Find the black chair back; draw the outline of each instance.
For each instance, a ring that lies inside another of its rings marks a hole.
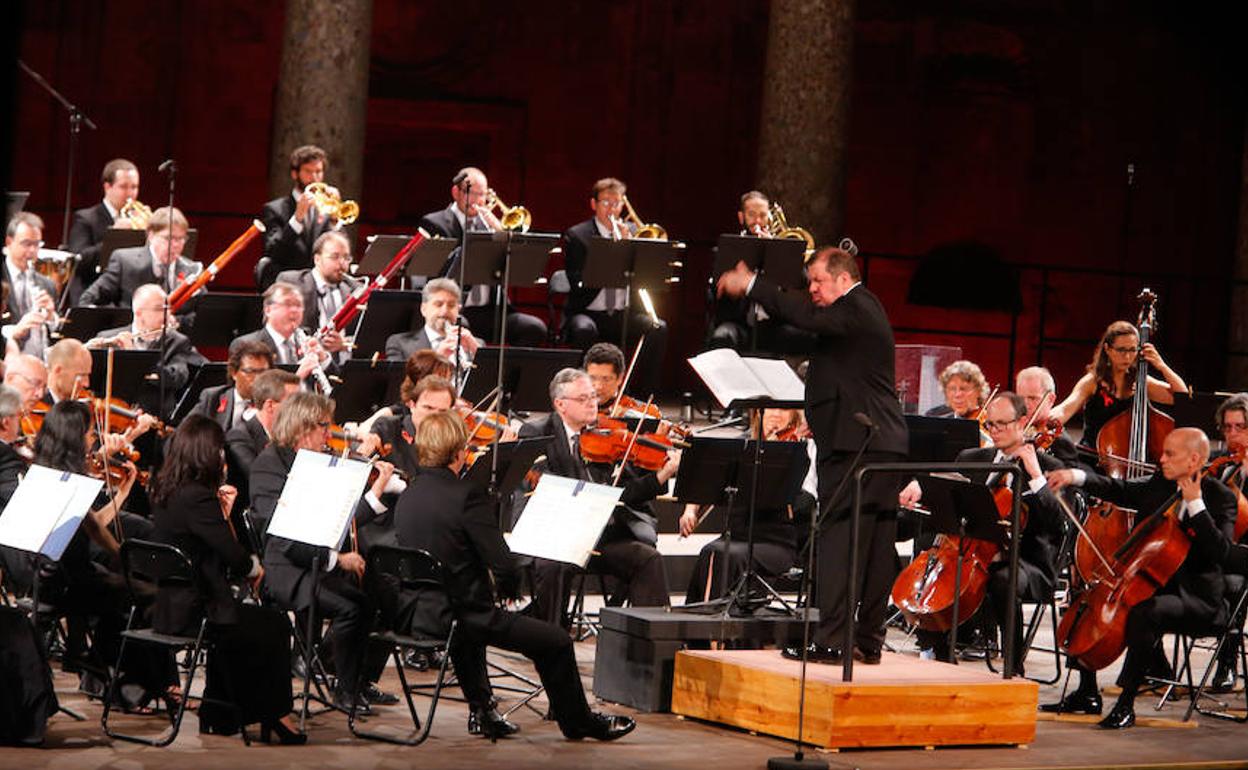
[[[372,547],[368,554],[368,569],[378,576],[389,576],[398,580],[401,587],[405,589],[430,588],[442,589],[444,585],[442,566],[436,557],[424,550],[378,544]]]
[[[133,601],[139,594],[138,583],[142,582],[154,585],[158,588],[193,586],[196,578],[192,560],[182,551],[173,545],[130,538],[122,544],[120,554],[125,583]]]

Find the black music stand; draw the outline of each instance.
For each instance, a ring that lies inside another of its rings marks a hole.
[[[803,284],[805,245],[803,241],[792,239],[761,238],[731,234],[721,234],[718,238],[711,276],[715,277],[734,268],[738,262],[744,262],[749,269],[766,275],[772,281],[785,288],[800,288]]]
[[[351,350],[352,358],[369,359],[377,352],[384,354],[386,340],[392,334],[413,331],[423,327],[424,319],[419,310],[421,302],[421,292],[408,290],[372,291],[361,314]]]
[[[460,246],[459,239],[436,237],[431,237],[425,239],[413,252],[405,267],[405,275],[409,277],[427,279],[445,274],[456,251]]]
[[[465,262],[462,270],[464,286],[487,285],[494,287],[495,296],[493,325],[497,340],[503,341],[502,320],[506,318],[507,290],[512,286],[531,286],[539,283],[549,262],[550,252],[558,243],[558,235],[543,233],[518,233],[511,231],[495,232],[470,232],[466,234],[468,252],[472,258]],[[455,255],[449,267],[450,275],[457,275],[459,253]]]
[[[201,393],[206,389],[223,385],[229,381],[226,362],[208,362],[197,367],[192,375],[188,385],[176,405],[171,418],[171,422],[176,424],[186,417],[197,404]]]
[[[782,508],[798,493],[809,465],[805,442],[760,441],[756,439],[695,437],[682,456],[675,487],[675,496],[680,502],[704,505],[726,505],[723,533],[725,543],[732,543],[731,512],[743,494],[748,502],[746,569],[732,587],[728,586],[728,558],[722,558],[724,595],[709,601],[683,605],[679,610],[692,612],[719,611],[726,617],[752,615],[757,602],[750,599],[750,589],[756,584],[762,587],[768,596],[767,605],[772,600],[778,601],[788,613],[794,612],[789,603],[755,571],[753,560],[753,535],[755,514],[759,508]]]
[[[1232,394],[1215,392],[1209,393],[1201,393],[1193,391],[1187,399],[1178,394],[1173,404],[1168,407],[1175,421],[1175,427],[1196,427],[1202,429],[1208,436],[1215,437],[1220,435],[1221,428],[1216,419],[1216,411],[1223,401]]]
[[[375,362],[364,359],[349,359],[341,365],[338,375],[342,380],[334,387],[335,420],[340,423],[349,420],[363,420],[381,408],[396,403],[400,400],[400,386],[404,376],[405,362],[384,360]]]
[[[465,399],[475,403],[496,387],[501,379],[503,391],[502,407],[499,411],[511,412],[550,411],[549,383],[560,369],[579,366],[582,356],[580,350],[513,347],[507,348],[505,357],[501,355],[502,348],[495,346],[481,346],[474,359],[473,366],[462,393]],[[500,358],[504,368],[500,375]]]
[[[955,460],[962,450],[979,446],[980,437],[978,421],[969,419],[934,417],[904,414],[909,437],[908,459],[913,462],[946,462]]]
[[[519,487],[525,476],[540,455],[545,454],[549,445],[554,440],[552,436],[531,437],[508,442],[497,442],[475,461],[464,476],[465,481],[475,484],[499,497],[506,496]],[[489,490],[491,475],[495,475],[497,481],[493,490]],[[496,450],[498,454],[497,464],[494,466],[491,455]]]
[[[70,309],[60,330],[62,337],[75,339],[84,342],[94,339],[101,331],[131,325],[133,317],[132,310],[128,307],[109,307],[77,306]]]
[[[1007,549],[1009,542],[1009,518],[1002,519],[997,509],[991,488],[985,484],[945,476],[929,475],[918,478],[922,493],[922,501],[929,514],[932,528],[938,533],[957,536],[962,543],[967,537],[987,541]],[[953,621],[949,633],[949,647],[952,663],[957,663],[957,634],[963,560],[963,549],[959,548],[956,564],[954,600],[952,610]]]
[[[621,348],[627,348],[629,319],[633,289],[636,284],[653,291],[665,288],[677,279],[674,272],[684,264],[676,258],[677,250],[684,248],[684,243],[647,239],[614,240],[596,237],[590,239],[581,284],[590,288],[625,288],[626,302],[621,327]],[[625,279],[621,287],[621,275]]]
[[[143,407],[148,412],[164,420],[172,411],[175,404],[159,404],[159,362],[161,357],[159,350],[114,350],[112,395]],[[91,349],[92,371],[88,385],[98,397],[104,397],[107,377],[107,364],[108,350]]]
[[[196,303],[196,322],[190,332],[191,341],[198,348],[228,348],[233,339],[260,328],[263,324],[263,298],[253,294],[207,292],[199,296]]]

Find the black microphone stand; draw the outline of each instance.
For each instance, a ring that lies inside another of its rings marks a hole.
[[[169,292],[167,289],[163,307],[158,359],[157,364],[158,388],[158,417],[162,420],[166,419],[165,407],[166,387],[167,389],[165,360],[168,343],[168,334],[170,318]],[[168,175],[168,225],[166,229],[167,245],[167,255],[173,253],[173,217],[175,193],[176,162],[171,158],[160,164],[157,170]],[[176,258],[165,265],[165,285],[171,284],[170,276],[176,276]]]

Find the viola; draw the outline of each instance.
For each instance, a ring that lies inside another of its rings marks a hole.
[[[139,453],[131,447],[127,447],[122,451],[108,456],[106,463],[102,457],[102,452],[94,451],[89,454],[87,460],[87,475],[104,480],[111,485],[119,485],[125,482],[130,472],[129,468],[125,465],[126,461],[133,463],[140,459]],[[144,487],[150,482],[150,471],[137,470],[136,482]]]
[[[355,432],[346,430],[343,426],[334,423],[330,428],[326,444],[329,450],[337,454],[350,453],[355,452],[362,440]],[[389,443],[380,445],[376,454],[381,457],[388,457],[393,448]]]
[[[101,414],[107,414],[107,424],[109,432],[124,433],[136,425],[140,416],[144,414],[143,410],[139,409],[116,397],[108,399],[91,397],[90,392],[85,392],[84,397],[89,399],[89,403],[97,415],[97,420]],[[153,430],[161,437],[167,437],[172,433],[172,429],[157,419],[153,424]]]
[[[1033,427],[1032,435],[1027,438],[1027,442],[1033,444],[1037,450],[1048,450],[1061,435],[1065,427],[1058,419],[1050,418],[1042,423],[1037,422]]]
[[[580,446],[582,457],[586,462],[614,464],[625,460],[645,470],[658,471],[666,464],[668,454],[674,447],[670,438],[656,434],[637,434],[629,430],[623,422],[601,417],[596,425],[583,429],[580,436]]]
[[[481,448],[491,445],[510,428],[509,420],[505,415],[495,412],[486,412],[478,410],[460,411],[469,433],[469,446]]]
[[[1240,483],[1227,483],[1235,493],[1237,501],[1237,511],[1232,541],[1238,543],[1248,531],[1248,499],[1244,496]],[[1235,466],[1236,470],[1227,481],[1234,480],[1235,475],[1242,472],[1241,467],[1248,450],[1242,450],[1218,458],[1210,462],[1206,472],[1220,479],[1226,467]]]
[[[601,408],[599,412],[600,416],[610,419],[624,418],[637,419],[652,419],[657,421],[656,434],[662,436],[671,436],[682,440],[687,438],[690,431],[688,426],[664,418],[658,406],[651,402],[642,402],[621,392],[615,399],[610,407]]]

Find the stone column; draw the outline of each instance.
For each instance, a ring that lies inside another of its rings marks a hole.
[[[339,188],[345,197],[358,200],[362,187],[363,158],[373,0],[287,0],[286,13],[274,118],[269,193],[274,198],[290,193],[289,152],[302,144],[315,144],[325,149],[329,157],[325,181]]]
[[[844,208],[852,71],[854,0],[771,0],[757,174],[759,189],[783,206],[789,223],[809,229],[819,246],[834,245],[844,234]]]
[[[1228,336],[1228,357],[1225,382],[1226,388],[1233,391],[1248,391],[1248,130],[1246,130],[1241,165],[1241,193],[1238,220],[1238,233],[1231,287],[1231,309]]]

